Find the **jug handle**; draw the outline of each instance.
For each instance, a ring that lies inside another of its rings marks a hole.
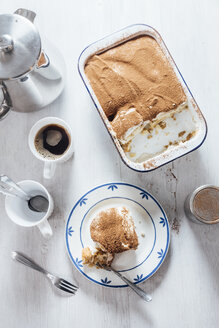
[[[8,92],[3,82],[1,82],[0,85],[0,89],[2,89],[3,95],[3,101],[1,105],[0,103],[0,120],[4,119],[8,113],[9,111],[12,107],[12,105],[10,97]]]
[[[16,14],[20,15],[26,18],[32,22],[33,23],[36,16],[36,13],[30,10],[24,9],[25,8],[20,8],[18,9],[13,13]]]

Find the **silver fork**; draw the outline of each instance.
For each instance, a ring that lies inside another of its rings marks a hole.
[[[44,274],[54,286],[61,290],[71,294],[75,294],[78,288],[78,287],[61,278],[58,277],[50,273],[28,258],[20,253],[15,251],[12,251],[11,255],[13,260],[15,260],[31,268]]]
[[[96,263],[97,266],[108,271],[112,271],[114,273],[126,283],[133,291],[146,301],[149,302],[153,299],[152,298],[151,295],[148,294],[142,289],[135,284],[133,283],[119,272],[115,270],[112,266],[105,266],[101,265],[98,263]]]

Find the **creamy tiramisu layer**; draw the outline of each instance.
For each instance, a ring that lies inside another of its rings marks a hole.
[[[138,239],[137,235],[135,231],[134,222],[128,210],[124,207],[119,207],[117,208],[110,208],[104,211],[101,211],[93,220],[90,226],[90,231],[92,240],[97,243],[99,247],[109,253],[113,254],[122,252],[128,250],[132,249],[136,249],[138,245]]]
[[[118,111],[115,117],[112,122],[112,126],[117,135],[118,138],[121,139],[130,135],[134,132],[136,133],[138,128],[141,128],[143,121],[142,116],[137,112],[135,108],[132,108],[128,109],[122,109]]]
[[[109,208],[98,213],[92,221],[90,227],[90,232],[92,240],[96,243],[96,249],[93,251],[88,247],[83,248],[82,252],[82,256],[83,264],[86,264],[90,266],[110,266],[113,260],[116,253],[120,253],[129,250],[133,250],[137,249],[138,245],[138,237],[136,233],[133,219],[128,209],[120,206],[115,208]]]
[[[149,36],[141,36],[125,42],[115,47],[93,56],[87,62],[85,68],[85,72],[98,99],[104,111],[119,139],[122,140],[127,132],[134,135],[138,129],[145,122],[155,119],[159,113],[173,111],[181,104],[186,101],[186,97],[174,71],[156,40]]]
[[[110,266],[114,258],[114,254],[109,253],[99,248],[97,248],[93,251],[88,247],[86,247],[82,249],[82,256],[83,264],[86,264],[91,267],[96,265],[97,266]]]

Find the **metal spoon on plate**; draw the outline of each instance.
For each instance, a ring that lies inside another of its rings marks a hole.
[[[152,299],[151,295],[150,295],[147,293],[142,289],[135,284],[133,283],[119,272],[116,270],[111,266],[101,265],[100,263],[96,263],[96,266],[108,271],[111,271],[115,274],[127,284],[135,293],[147,302],[150,302]]]
[[[28,202],[28,205],[30,209],[36,212],[47,212],[49,204],[48,200],[43,196],[41,195],[30,196],[18,185],[7,176],[5,175],[0,175],[0,192],[6,195],[11,195],[16,196]]]

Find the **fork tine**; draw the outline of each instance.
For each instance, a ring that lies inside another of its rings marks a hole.
[[[60,285],[63,285],[61,286],[66,287],[70,289],[70,290],[74,290],[76,293],[77,289],[77,288],[72,287],[68,282],[67,284],[64,280],[60,280]]]
[[[73,289],[69,289],[65,287],[64,288],[61,284],[57,286],[59,287],[58,288],[66,292],[73,294],[75,294],[75,291],[71,290]]]
[[[78,287],[63,279],[60,280],[67,285],[68,285],[74,288],[78,289]]]

